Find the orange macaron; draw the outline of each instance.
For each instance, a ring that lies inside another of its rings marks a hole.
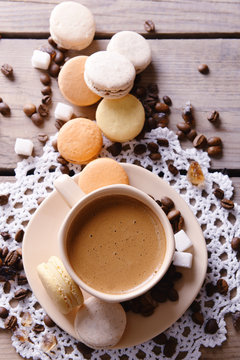
[[[85,63],[88,57],[86,56],[76,56],[65,63],[62,68],[59,74],[58,78],[58,82],[59,88],[64,98],[70,102],[75,105],[82,106],[88,106],[93,104],[97,102],[101,97],[90,90],[86,84],[84,79],[84,75]]]

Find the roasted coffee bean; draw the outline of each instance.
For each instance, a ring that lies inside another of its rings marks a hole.
[[[203,74],[208,74],[209,73],[209,69],[207,64],[202,64],[198,66],[198,71]]]
[[[51,36],[49,36],[48,39],[48,43],[55,48],[57,47],[57,45]]]
[[[192,106],[190,102],[188,101],[185,105],[184,109],[183,107],[182,117],[186,123],[190,124],[190,126],[193,122]]]
[[[169,111],[169,106],[167,104],[159,102],[157,102],[155,106],[155,110],[158,112],[168,113]]]
[[[96,351],[95,350],[89,347],[83,343],[79,342],[76,345],[77,349],[83,354],[84,358],[89,359],[91,359],[92,355],[91,357],[92,352]]]
[[[139,87],[137,87],[135,93],[138,98],[142,98],[145,97],[146,93],[146,91],[145,87],[141,86]]]
[[[35,324],[33,327],[33,331],[37,333],[40,333],[44,331],[45,329],[44,325],[40,324]]]
[[[0,103],[3,101],[1,97],[0,98]]]
[[[44,120],[42,116],[38,113],[34,113],[31,117],[32,122],[37,126],[41,126],[43,124]]]
[[[7,77],[9,77],[13,75],[13,67],[11,65],[7,64],[3,64],[1,68],[1,72]]]
[[[21,288],[17,290],[14,294],[14,298],[17,300],[22,300],[29,294],[29,290]]]
[[[49,86],[45,86],[41,91],[42,94],[45,95],[51,95],[52,91],[51,87]]]
[[[228,290],[228,282],[227,284],[226,280],[223,279],[219,279],[217,282],[217,289],[220,294],[225,295],[227,294]]]
[[[172,105],[172,101],[169,96],[163,96],[163,100],[166,105],[171,106]]]
[[[175,177],[177,175],[179,171],[178,170],[171,162],[169,165],[168,163],[168,169]]]
[[[163,353],[166,357],[170,358],[174,355],[176,351],[177,341],[175,338],[171,337],[167,340],[167,341],[164,347]]]
[[[47,315],[45,315],[43,320],[46,326],[49,327],[54,327],[56,325],[54,321]]]
[[[0,259],[0,268],[3,264],[3,262],[1,258]]]
[[[19,274],[17,277],[17,284],[20,285],[24,285],[28,283],[26,276],[22,274]]]
[[[23,108],[24,113],[29,117],[31,117],[36,111],[36,106],[34,104],[28,103],[29,104],[25,104]]]
[[[17,248],[16,250],[19,256],[19,258],[22,258],[22,248]]]
[[[138,155],[140,155],[144,153],[145,153],[147,148],[145,144],[137,144],[134,148],[134,153]]]
[[[42,99],[42,104],[48,105],[48,106],[52,103],[52,99],[51,96],[47,95],[45,95]]]
[[[232,314],[233,325],[236,330],[239,331],[240,331],[240,311],[235,312],[237,313]]]
[[[230,210],[234,208],[234,202],[232,200],[224,198],[224,199],[221,200],[221,203],[222,207],[228,210]]]
[[[67,165],[68,163],[68,161],[64,159],[60,154],[57,158],[57,162],[63,165]]]
[[[215,319],[211,318],[213,319],[209,319],[206,324],[204,329],[205,333],[210,334],[214,334],[218,331],[219,327]]]
[[[1,102],[0,105],[0,113],[4,116],[9,116],[11,111],[9,106],[4,102]]]
[[[0,318],[5,319],[8,317],[9,313],[9,311],[4,307],[0,307]]]
[[[234,251],[240,251],[240,237],[234,237],[231,242],[231,246]]]
[[[144,24],[144,27],[147,32],[154,32],[155,30],[155,25],[153,21],[151,20],[146,20]]]
[[[0,233],[0,234],[5,241],[10,239],[11,237],[9,233],[10,232],[5,231],[3,232]]]
[[[156,127],[160,127],[163,128],[167,127],[169,121],[167,116],[162,114],[165,114],[163,113],[156,113],[158,114],[154,114],[154,119],[156,122]]]
[[[56,139],[52,141],[52,145],[55,151],[58,152],[57,141]]]
[[[186,135],[185,134],[185,133],[179,130],[176,132],[176,134],[179,140],[184,140]]]
[[[147,144],[147,148],[150,152],[154,153],[158,152],[158,144],[154,143],[155,142],[151,142]]]
[[[38,113],[41,115],[39,116],[46,117],[50,114],[49,113],[47,106],[43,104],[40,104],[38,108]]]
[[[217,188],[213,191],[213,195],[214,194],[216,198],[221,199],[225,198],[224,197],[224,191],[222,189],[218,188]]]
[[[174,202],[169,197],[165,196],[161,198],[161,202],[163,206],[164,205],[167,209],[171,210],[174,206]]]
[[[65,56],[63,52],[59,51],[57,51],[54,60],[56,64],[60,65],[64,62]]]
[[[193,141],[193,146],[198,149],[202,149],[207,145],[207,141],[206,137],[202,134],[198,134],[200,135],[197,135]]]
[[[173,210],[171,210],[168,214],[167,216],[169,220],[171,223],[178,219],[180,216],[181,215],[179,210],[175,209]]]
[[[17,318],[15,316],[11,315],[7,317],[4,323],[4,325],[5,329],[9,330],[13,330],[17,325]]]
[[[201,308],[200,304],[196,301],[193,301],[193,302],[190,306],[191,311],[196,312],[200,312]]]
[[[166,290],[162,289],[160,289],[156,286],[151,289],[151,297],[156,301],[160,303],[166,302],[167,300],[167,294]]]
[[[214,123],[218,121],[219,119],[219,113],[217,111],[213,111],[212,113],[208,115],[207,119],[211,122]]]
[[[204,318],[202,313],[200,312],[195,312],[192,314],[192,318],[193,322],[199,325],[203,325],[204,321]]]
[[[51,83],[51,77],[46,73],[42,73],[40,76],[40,80],[43,85],[50,85]]]
[[[183,229],[184,225],[184,219],[180,214],[180,216],[176,224],[176,232],[177,232]]]
[[[49,139],[48,135],[44,133],[39,133],[41,134],[38,134],[37,138],[41,143],[45,144],[48,140]]]
[[[64,53],[68,51],[67,49],[62,47],[63,46],[57,45],[57,49],[62,52],[64,52]]]
[[[23,260],[21,259],[19,259],[16,265],[16,268],[19,270],[23,270]]]
[[[48,71],[51,76],[53,77],[57,77],[59,73],[60,69],[60,66],[53,62],[52,62],[49,67]]]
[[[158,145],[164,147],[169,147],[169,141],[167,139],[163,138],[158,138],[157,141]]]
[[[5,258],[9,252],[8,248],[5,246],[4,248],[3,246],[2,253],[2,257]]]
[[[154,129],[157,127],[157,121],[154,119],[156,118],[150,117],[148,118],[147,119],[147,126],[149,130]]]
[[[208,147],[207,151],[209,156],[218,156],[222,154],[222,146],[211,146],[209,147]]]
[[[16,275],[16,271],[15,269],[8,266],[5,266],[5,263],[4,265],[0,267],[0,282],[6,282],[4,281],[14,280],[14,279]]]
[[[151,153],[149,156],[150,159],[154,161],[157,161],[161,160],[161,154],[159,153]]]
[[[8,294],[10,292],[11,288],[11,283],[8,281],[6,281],[3,286],[4,293]]]
[[[67,174],[68,176],[70,171],[68,167],[69,166],[64,165],[61,165],[60,168],[60,170],[62,174]]]
[[[168,292],[167,295],[169,300],[174,302],[178,300],[179,298],[179,296],[177,290],[175,288],[171,288]]]
[[[222,141],[220,137],[214,137],[216,136],[212,137],[211,137],[207,140],[208,146],[222,146]]]
[[[118,156],[121,153],[122,149],[122,144],[120,142],[116,142],[114,143],[107,148],[107,151],[111,153],[113,157],[114,156]]]
[[[24,234],[24,230],[22,229],[20,229],[16,232],[15,237],[15,241],[19,242],[18,243],[22,242]]]
[[[186,134],[187,138],[191,141],[193,141],[197,135],[197,133],[195,129],[191,129],[190,132],[189,132]]]
[[[0,206],[4,206],[4,205],[8,204],[9,194],[8,195],[2,194],[0,196]]]
[[[17,263],[18,259],[18,254],[16,250],[12,250],[14,251],[9,252],[5,258],[4,263],[4,265],[9,266],[13,266]]]
[[[163,345],[165,344],[167,340],[167,336],[163,333],[162,333],[158,335],[152,339],[155,343],[159,345]]]
[[[212,283],[207,283],[206,286],[206,290],[207,296],[211,297],[212,296],[216,293],[216,289],[217,290],[215,285]]]
[[[55,126],[57,129],[58,130],[62,129],[61,128],[65,123],[65,121],[58,119],[56,119],[55,122]]]
[[[177,128],[185,134],[189,133],[191,129],[190,125],[185,122],[181,122],[177,124]]]

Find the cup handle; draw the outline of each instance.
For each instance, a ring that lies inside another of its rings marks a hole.
[[[81,189],[74,181],[71,177],[65,174],[57,178],[54,183],[55,188],[70,208],[71,208],[78,202],[81,197],[85,196],[85,194]]]

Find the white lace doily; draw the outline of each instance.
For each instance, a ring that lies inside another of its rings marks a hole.
[[[167,129],[158,128],[147,134],[144,140],[137,141],[133,140],[115,159],[119,161],[125,161],[129,163],[139,163],[145,168],[150,165],[154,173],[160,175],[176,189],[189,205],[196,216],[203,230],[209,253],[209,266],[205,283],[200,291],[197,299],[201,306],[201,311],[204,317],[204,324],[201,326],[194,323],[191,317],[192,312],[188,309],[183,316],[164,333],[168,338],[172,335],[177,341],[176,351],[171,359],[180,359],[197,360],[201,355],[199,350],[200,346],[213,347],[222,343],[226,338],[226,325],[224,319],[226,313],[240,311],[240,281],[239,262],[230,244],[231,240],[234,236],[240,236],[240,207],[235,203],[234,209],[230,211],[223,208],[213,194],[213,189],[216,184],[225,191],[225,197],[231,199],[233,188],[229,177],[218,172],[212,173],[207,172],[211,160],[205,152],[194,149],[182,150],[175,134]],[[0,206],[0,231],[7,231],[11,236],[11,240],[0,239],[0,247],[8,246],[11,251],[20,246],[14,239],[15,234],[20,228],[24,229],[38,205],[37,198],[46,197],[53,188],[53,182],[60,174],[60,164],[56,161],[58,154],[51,145],[53,138],[51,138],[44,147],[44,151],[41,157],[31,157],[18,163],[16,170],[16,183],[0,183],[0,194],[10,194],[8,205]],[[10,315],[16,316],[18,321],[18,328],[26,333],[30,341],[20,341],[13,331],[12,342],[18,353],[23,357],[43,360],[52,359],[58,360],[83,359],[79,344],[76,340],[56,326],[52,328],[48,328],[43,321],[45,313],[43,309],[36,306],[37,301],[34,294],[18,302],[17,306],[13,307],[9,306],[16,290],[20,288],[15,279],[11,284],[11,291],[5,294],[2,288],[1,294],[0,305],[9,309]],[[165,359],[163,352],[164,347],[151,340],[145,343],[135,347],[119,350],[98,350],[86,355],[86,358],[107,360],[112,359],[160,358]],[[186,175],[179,174],[174,176],[169,172],[167,163],[170,159],[179,170],[187,170],[189,166],[189,160],[196,160],[200,165],[204,173],[205,179],[204,190],[195,186],[188,182]],[[169,139],[169,147],[160,147],[161,160],[155,162],[145,155],[134,155],[133,148],[135,144],[151,142],[163,137]],[[211,297],[207,296],[205,285],[210,282],[215,284],[221,276],[228,282],[229,288],[227,295],[215,293]],[[48,354],[42,350],[42,339],[46,333],[53,334],[57,340],[57,344]],[[215,318],[220,328],[214,335],[204,333],[204,326],[209,318]],[[104,147],[100,155],[104,156],[113,157],[106,149],[112,143],[104,138]],[[31,314],[31,321],[25,326],[21,325],[23,313]],[[35,323],[44,325],[44,331],[37,334],[32,330]],[[69,165],[70,169],[76,173],[81,170],[81,166]],[[4,329],[4,320],[0,318],[0,326]],[[28,289],[28,284],[21,287]]]

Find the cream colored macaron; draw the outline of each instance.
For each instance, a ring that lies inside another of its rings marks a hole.
[[[94,297],[90,297],[85,301],[84,306],[80,308],[76,316],[74,324],[75,331],[79,340],[89,346],[96,349],[103,348],[108,348],[117,344],[120,340],[126,327],[126,314],[122,307],[119,303],[108,303]]]
[[[78,179],[78,183],[83,192],[88,193],[104,186],[116,184],[129,184],[129,182],[127,174],[121,165],[116,161],[112,159],[108,158],[99,158],[92,161],[80,172]]]
[[[107,47],[107,51],[111,51],[118,52],[127,57],[131,61],[135,68],[137,74],[141,72],[150,64],[151,60],[151,49],[148,41],[142,36],[136,32],[130,31],[122,31],[115,34],[111,39]]]
[[[144,125],[145,119],[145,114],[143,106],[139,100],[134,96],[129,94],[124,97],[120,99],[113,100],[109,99],[103,99],[100,103],[97,108],[96,114],[96,118],[97,124],[107,138],[113,141],[119,142],[123,142],[131,140],[137,136],[141,131]]]
[[[58,150],[62,157],[71,163],[81,164],[85,164],[96,158],[101,150],[103,141],[101,132],[99,128],[94,121],[88,119],[82,118],[76,118],[65,123],[61,128],[58,134],[57,143]]]
[[[95,34],[95,24],[93,16],[91,12],[88,8],[84,6],[79,3],[72,1],[65,1],[55,6],[51,13],[50,18],[50,33],[53,39],[57,44],[66,49],[81,50],[89,46],[93,39]]]
[[[59,74],[58,78],[58,82],[59,88],[62,94],[67,100],[73,104],[80,106],[88,106],[93,104],[97,102],[100,98],[99,96],[90,90],[86,84],[84,79],[84,75],[85,63],[88,57],[86,56],[76,56],[65,63],[62,68]]]
[[[55,256],[51,256],[47,263],[42,263],[37,266],[37,271],[43,285],[46,291],[52,300],[56,305],[61,313],[67,314],[75,307],[83,304],[83,296],[81,290],[71,278],[67,272],[62,262],[59,258]]]

